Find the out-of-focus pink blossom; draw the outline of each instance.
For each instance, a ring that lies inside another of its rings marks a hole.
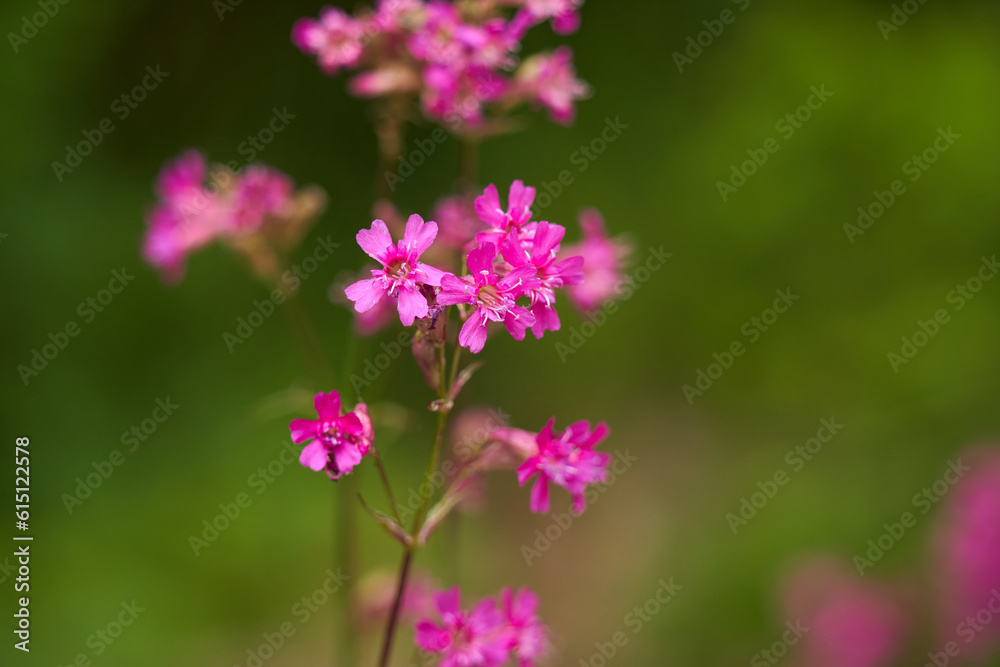
[[[943,511],[942,521],[936,536],[943,600],[940,606],[945,639],[956,641],[970,657],[981,657],[989,650],[996,647],[1000,638],[1000,447],[970,451],[958,459],[952,470],[965,474],[951,491]]]
[[[483,229],[483,224],[477,217],[473,206],[468,198],[460,196],[449,196],[438,201],[434,207],[433,218],[437,221],[439,228],[438,242],[447,248],[456,249],[461,249],[467,246],[475,237],[476,233]]]
[[[509,639],[505,631],[504,618],[493,599],[489,598],[482,600],[470,612],[461,608],[459,587],[454,587],[450,590],[437,593],[433,597],[441,622],[424,619],[416,624],[415,641],[422,650],[442,655],[441,667],[496,667],[506,661],[509,655]]]
[[[568,288],[570,299],[582,312],[593,312],[615,295],[617,286],[623,278],[624,261],[631,251],[629,245],[621,239],[607,237],[603,219],[596,209],[586,209],[580,213],[579,223],[583,233],[583,239],[576,244],[564,246],[559,254],[560,258],[579,256],[583,257],[583,281]]]
[[[517,71],[515,90],[518,94],[548,110],[555,121],[564,124],[571,123],[575,116],[575,101],[587,98],[590,94],[590,88],[585,82],[577,78],[572,61],[572,51],[567,47],[559,47],[554,52],[535,55],[525,60]]]
[[[537,617],[538,597],[530,590],[523,588],[516,593],[511,588],[505,588],[501,593],[502,606],[507,627],[506,631],[511,649],[517,657],[519,667],[533,667],[536,660],[544,654],[546,647],[546,628]]]
[[[603,423],[599,424],[592,430],[588,421],[575,422],[558,435],[554,429],[555,418],[551,418],[536,438],[538,453],[525,461],[518,469],[518,478],[522,486],[531,478],[537,476],[531,495],[530,509],[534,512],[547,512],[549,508],[549,482],[567,489],[573,497],[573,508],[575,512],[582,512],[586,506],[584,494],[587,485],[605,481],[611,457],[606,453],[593,450],[608,434],[610,429]]]
[[[823,558],[806,564],[791,574],[785,582],[784,613],[795,639],[798,663],[805,667],[889,667],[905,648],[904,641],[908,623],[900,595],[888,586],[860,578],[839,561]]]
[[[321,12],[319,21],[309,18],[301,18],[293,25],[292,42],[306,54],[316,55],[321,68],[329,75],[336,75],[342,67],[353,67],[358,61],[362,53],[363,25],[337,7],[325,7]]]
[[[381,626],[390,613],[394,601],[398,578],[397,574],[386,570],[377,570],[365,576],[358,584],[353,593],[355,611],[361,624],[366,627]],[[410,575],[400,608],[400,617],[404,619],[417,619],[433,613],[434,609],[432,594],[436,587],[435,581],[428,573],[417,570]]]

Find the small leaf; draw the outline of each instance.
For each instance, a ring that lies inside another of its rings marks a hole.
[[[451,389],[450,396],[451,401],[454,401],[463,387],[471,378],[475,372],[486,363],[482,361],[478,361],[470,364],[463,369],[458,375]]]
[[[367,505],[359,493],[358,498],[362,506],[390,536],[397,540],[403,546],[409,548],[413,542],[412,538],[395,519],[379,511],[373,509]]]

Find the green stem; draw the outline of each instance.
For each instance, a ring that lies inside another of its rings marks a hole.
[[[397,522],[402,526],[402,521],[398,512],[397,507],[385,467],[377,450],[372,449],[375,462],[375,464],[380,474],[381,479],[393,516]]]
[[[413,546],[405,549],[399,575],[396,593],[383,642],[379,663],[379,667],[388,667],[392,644],[409,575],[414,552]]]

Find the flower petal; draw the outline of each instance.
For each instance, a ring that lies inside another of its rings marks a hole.
[[[355,310],[360,313],[366,312],[378,304],[382,297],[386,294],[386,290],[382,287],[379,279],[373,278],[358,281],[349,286],[345,290],[345,294],[347,298],[355,303]]]
[[[406,224],[403,239],[403,245],[413,253],[415,257],[418,257],[430,247],[434,241],[437,235],[438,229],[436,222],[431,221],[425,223],[420,215],[412,214],[409,218]]]
[[[356,239],[360,247],[370,256],[384,265],[386,261],[383,261],[387,248],[393,248],[392,238],[384,221],[377,219],[372,222],[370,230],[362,229],[356,234]]]
[[[412,326],[415,319],[427,317],[428,311],[428,305],[426,297],[415,287],[401,287],[398,292],[397,296],[398,300],[397,306],[401,322],[405,326]]]
[[[325,445],[321,442],[316,440],[304,448],[300,455],[299,460],[302,465],[316,471],[320,471],[327,465],[328,455],[328,451]]]

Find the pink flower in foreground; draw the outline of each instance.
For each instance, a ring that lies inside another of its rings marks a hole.
[[[338,392],[317,393],[313,403],[320,419],[295,419],[290,422],[291,439],[297,444],[313,440],[302,451],[299,459],[301,464],[316,471],[325,469],[333,480],[351,472],[373,445],[374,439],[373,427],[365,404],[359,403],[353,412],[341,415],[341,400]]]
[[[964,474],[948,498],[941,527],[937,535],[937,548],[941,565],[944,599],[941,606],[946,638],[954,640],[976,657],[981,657],[997,644],[1000,634],[1000,451],[996,448],[964,454],[953,468],[957,474]],[[971,471],[963,471],[962,457],[969,461]],[[991,623],[983,623],[986,618],[993,619]]]
[[[425,618],[416,624],[415,643],[425,651],[442,655],[441,667],[495,667],[505,662],[509,654],[508,646],[509,640],[504,632],[503,617],[496,607],[495,601],[488,598],[483,600],[471,611],[462,610],[460,604],[460,591],[457,587],[435,594],[434,601],[441,620],[439,624]]]
[[[524,185],[521,180],[515,180],[510,187],[508,199],[508,207],[505,211],[501,206],[499,196],[496,186],[491,184],[485,188],[483,194],[476,198],[474,204],[475,211],[481,221],[490,228],[489,232],[480,233],[477,237],[480,243],[491,242],[498,246],[506,236],[509,229],[513,228],[519,232],[522,226],[529,222],[532,216],[531,206],[535,198],[536,188]]]
[[[549,508],[549,482],[567,488],[573,497],[573,508],[575,512],[582,512],[586,506],[584,494],[587,485],[604,481],[611,458],[608,453],[593,450],[609,433],[608,427],[602,422],[592,430],[588,421],[580,421],[572,424],[559,434],[554,431],[555,418],[551,418],[536,438],[537,454],[527,459],[517,470],[519,482],[522,486],[533,476],[538,476],[531,493],[530,509],[534,512],[547,512]]]
[[[526,328],[534,325],[534,317],[529,310],[516,304],[516,299],[528,290],[539,286],[540,282],[534,275],[534,267],[524,266],[513,270],[501,279],[494,271],[493,264],[497,254],[496,246],[487,242],[483,247],[472,250],[468,256],[468,267],[471,275],[460,278],[446,273],[441,280],[441,290],[437,297],[438,304],[444,306],[463,303],[475,306],[459,333],[459,344],[474,353],[482,351],[487,337],[487,322],[504,322],[509,333],[517,340],[524,340]]]
[[[362,41],[363,27],[361,23],[336,7],[325,7],[321,12],[319,21],[309,18],[301,18],[294,24],[292,32],[292,41],[299,49],[308,54],[316,55],[321,68],[329,75],[335,75],[341,67],[352,67],[357,64],[363,49]]]
[[[559,254],[561,258],[576,256],[583,256],[583,281],[568,288],[569,297],[581,311],[588,312],[596,310],[615,295],[617,286],[623,278],[623,264],[630,251],[628,244],[618,239],[612,239],[607,236],[603,219],[596,209],[586,209],[580,213],[579,223],[583,232],[583,238],[579,243],[563,248]]]
[[[583,280],[583,270],[584,259],[578,256],[556,261],[559,245],[565,233],[565,227],[543,221],[534,226],[530,243],[518,243],[512,232],[504,242],[502,248],[504,259],[514,267],[531,266],[540,282],[539,286],[526,292],[531,299],[530,308],[535,320],[531,330],[535,337],[540,339],[545,331],[558,331],[561,325],[555,306],[555,289],[570,285],[580,284]]]
[[[577,79],[572,60],[572,51],[567,47],[559,47],[554,52],[538,54],[526,59],[516,73],[516,84],[515,89],[520,95],[548,109],[553,120],[566,125],[575,118],[575,101],[587,98],[590,94],[590,88],[584,81]]]
[[[544,654],[546,646],[546,628],[537,617],[538,597],[531,591],[524,587],[515,594],[510,588],[505,588],[501,593],[501,597],[510,649],[517,655],[519,667],[533,667],[535,660]]]
[[[802,664],[812,667],[889,667],[902,652],[907,623],[902,602],[894,591],[887,586],[860,579],[835,560],[821,559],[808,564],[797,571],[786,582],[785,617],[790,619],[789,629],[797,638]]]
[[[403,238],[395,245],[384,221],[374,220],[370,229],[359,231],[356,238],[359,245],[366,253],[381,264],[383,268],[371,270],[372,278],[359,281],[349,286],[345,291],[348,298],[355,303],[355,309],[362,313],[368,311],[387,295],[397,299],[397,306],[401,322],[406,326],[412,325],[415,319],[426,317],[429,309],[427,298],[420,289],[421,285],[440,286],[443,271],[417,261],[432,244],[437,234],[436,222],[425,222],[419,215],[413,214],[407,222]]]

